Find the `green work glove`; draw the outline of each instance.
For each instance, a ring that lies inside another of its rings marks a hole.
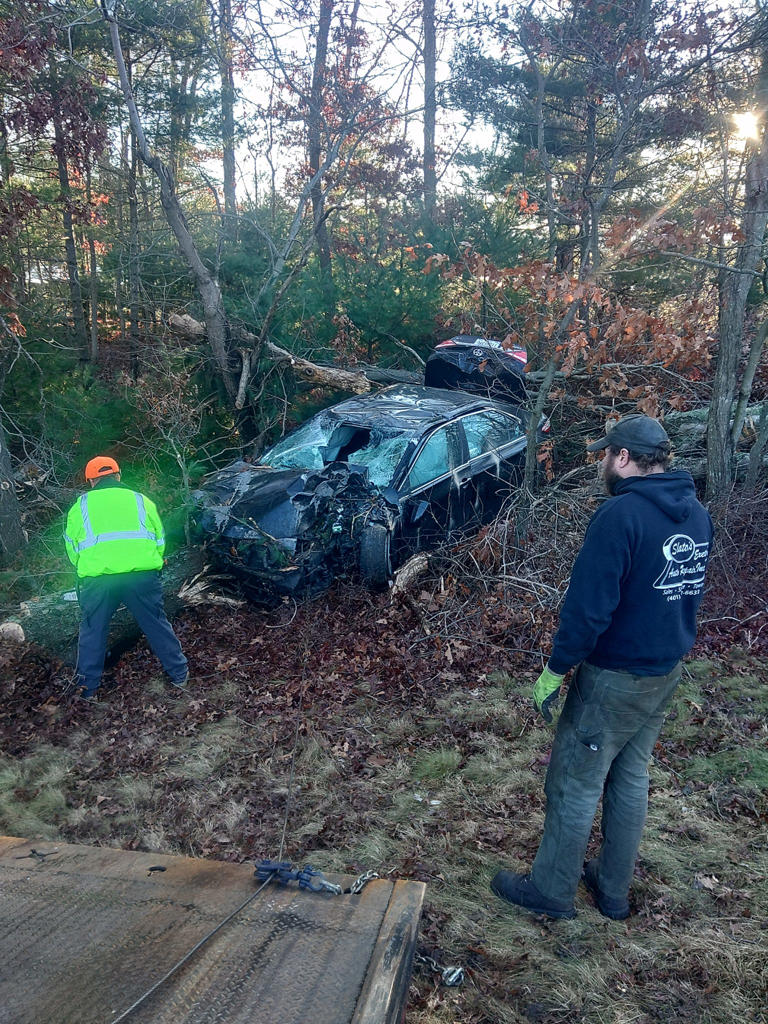
[[[558,702],[560,695],[560,689],[564,676],[551,672],[547,665],[536,682],[533,689],[533,700],[536,708],[547,723],[552,723],[553,719],[551,708]]]

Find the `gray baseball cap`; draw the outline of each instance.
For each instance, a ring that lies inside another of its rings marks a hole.
[[[653,454],[660,445],[669,444],[669,438],[664,428],[657,420],[642,414],[632,414],[622,418],[606,431],[605,436],[587,446],[587,451],[594,452],[613,446],[626,449],[639,454]]]

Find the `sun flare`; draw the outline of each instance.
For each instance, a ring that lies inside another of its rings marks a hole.
[[[760,125],[758,117],[754,112],[748,111],[736,113],[732,117],[736,128],[736,134],[739,138],[756,140],[759,136],[759,129]]]

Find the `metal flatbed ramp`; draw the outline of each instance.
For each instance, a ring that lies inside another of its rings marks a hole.
[[[195,859],[0,837],[0,1024],[108,1024],[115,1021],[208,934],[258,888],[251,866]],[[393,1024],[402,1019],[425,886],[416,882],[373,880],[357,896],[313,893],[270,882],[263,891],[125,1019],[127,1024]],[[347,887],[353,879],[335,875],[332,880]]]

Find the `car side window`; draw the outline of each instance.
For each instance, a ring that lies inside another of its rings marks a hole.
[[[457,444],[454,425],[450,424],[433,432],[426,441],[416,458],[406,481],[407,488],[412,490],[442,476],[451,470],[456,464]]]
[[[517,419],[500,412],[490,410],[485,412],[479,413],[464,417],[461,421],[465,433],[470,459],[498,448],[522,436],[524,432],[522,425]]]

